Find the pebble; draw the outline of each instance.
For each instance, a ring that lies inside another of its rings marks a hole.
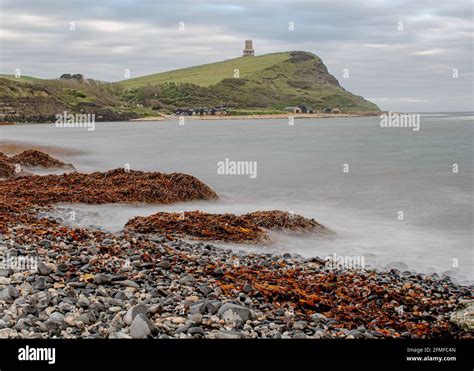
[[[0,269],[0,338],[15,338],[82,337],[119,339],[142,338],[206,338],[229,339],[252,338],[316,338],[320,339],[341,338],[351,339],[396,337],[409,338],[416,337],[402,322],[413,318],[434,327],[452,320],[453,336],[468,336],[472,328],[472,306],[457,307],[462,298],[470,297],[470,288],[452,283],[449,279],[397,271],[383,272],[365,271],[356,273],[336,272],[339,279],[351,274],[350,285],[344,293],[351,295],[351,286],[368,294],[363,300],[355,303],[366,305],[369,310],[352,323],[335,310],[322,308],[321,304],[306,312],[300,308],[289,292],[279,291],[278,296],[286,299],[278,302],[275,295],[271,301],[259,284],[278,285],[277,275],[265,282],[265,275],[275,269],[302,268],[297,279],[304,278],[305,271],[318,277],[325,274],[325,267],[317,260],[309,261],[290,253],[280,256],[264,253],[247,253],[221,249],[208,244],[190,243],[178,239],[158,238],[151,244],[146,238],[120,235],[105,240],[88,234],[71,241],[61,236],[50,234],[47,241],[54,245],[54,249],[44,249],[37,239],[29,245],[14,249],[16,254],[28,254],[32,249],[41,255],[37,272],[22,272]],[[403,295],[417,295],[423,292],[421,309],[407,310],[398,324],[399,333],[388,326],[382,327],[389,332],[366,330],[371,310],[382,312],[386,308],[403,304]],[[401,294],[398,302],[395,297],[386,298],[383,291],[373,290],[377,285]],[[248,272],[254,269],[262,273],[262,282],[249,281]],[[120,253],[112,254],[99,247],[106,245],[111,249],[120,246]],[[239,278],[240,269],[248,271]],[[320,294],[324,296],[326,290],[323,285]]]
[[[306,329],[307,325],[307,322],[305,321],[298,321],[294,323],[293,328],[297,330],[302,330]]]
[[[130,334],[132,338],[137,339],[141,339],[145,338],[149,336],[153,333],[156,332],[156,328],[154,324],[146,317],[142,314],[138,314],[133,320],[130,329]]]
[[[131,325],[135,317],[139,314],[146,315],[147,311],[147,307],[144,305],[137,305],[129,309],[125,315],[123,320],[126,325]]]
[[[94,282],[99,285],[104,285],[112,283],[112,280],[113,276],[109,274],[99,273],[94,276]]]
[[[204,337],[206,333],[205,332],[201,327],[192,327],[188,329],[187,332],[189,335],[196,336]]]
[[[169,261],[165,260],[164,260],[160,262],[156,265],[160,268],[167,270],[171,268],[171,265]]]
[[[220,307],[217,313],[222,319],[230,321],[234,321],[240,319],[240,321],[246,322],[254,317],[253,311],[248,308],[238,305],[231,303],[226,303]]]

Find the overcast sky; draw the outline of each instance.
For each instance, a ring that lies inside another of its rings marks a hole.
[[[251,1],[191,0],[157,1],[147,0],[0,0],[1,8],[1,73],[13,73],[18,67],[22,74],[54,79],[63,73],[82,73],[87,77],[114,82],[124,78],[124,70],[129,69],[132,77],[233,58],[241,55],[244,39],[253,39],[256,54],[293,50],[311,51],[322,58],[329,70],[347,90],[370,99],[383,109],[397,111],[440,111],[473,110],[473,0],[430,1],[426,0],[355,0],[341,1],[255,0]],[[70,30],[71,22],[75,22],[75,30]],[[293,22],[295,28],[290,31],[289,22]],[[343,77],[345,68],[349,74],[348,78]],[[180,29],[180,22],[184,22],[184,31]]]

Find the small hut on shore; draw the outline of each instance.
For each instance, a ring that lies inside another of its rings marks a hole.
[[[298,106],[289,106],[284,108],[284,111],[295,113],[300,113],[302,112],[300,107]]]

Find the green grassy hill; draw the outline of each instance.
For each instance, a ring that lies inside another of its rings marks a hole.
[[[27,82],[32,81],[37,81],[42,79],[30,76],[22,76],[18,78],[14,75],[8,74],[0,74],[0,78],[2,78],[15,81]]]
[[[150,75],[122,81],[116,83],[122,90],[126,100],[160,109],[168,109],[188,107],[211,107],[224,103],[235,109],[257,109],[280,110],[285,107],[304,104],[318,110],[326,108],[338,108],[343,112],[366,111],[379,111],[378,106],[345,90],[329,72],[320,58],[309,52],[294,51],[292,52],[276,53],[253,57],[241,57],[221,62]],[[235,69],[239,70],[239,78],[234,77]]]
[[[234,70],[238,68],[241,79],[247,77],[254,73],[271,67],[290,58],[290,53],[274,53],[250,58],[246,56],[220,62],[196,66],[167,72],[159,73],[121,81],[120,85],[126,88],[133,88],[145,86],[149,84],[153,85],[169,83],[188,83],[206,87],[216,84],[225,79],[234,77]]]

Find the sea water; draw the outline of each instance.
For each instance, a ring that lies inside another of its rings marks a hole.
[[[472,282],[474,278],[473,235],[474,182],[473,161],[474,118],[472,113],[430,113],[420,115],[420,130],[382,126],[380,117],[309,119],[295,120],[293,126],[285,119],[255,120],[185,120],[182,126],[178,120],[145,122],[97,123],[94,131],[78,128],[57,128],[53,125],[0,126],[0,141],[28,143],[34,145],[63,147],[78,150],[83,154],[58,158],[73,163],[79,171],[87,172],[129,167],[135,170],[188,173],[203,181],[219,194],[220,201],[184,203],[164,206],[154,205],[60,205],[76,210],[76,224],[93,226],[111,231],[119,231],[131,217],[162,211],[201,210],[207,212],[240,214],[258,210],[286,210],[314,219],[337,233],[334,237],[300,236],[289,233],[272,233],[275,243],[271,246],[220,245],[242,250],[300,254],[304,256],[362,256],[369,267],[394,267],[429,273],[448,274],[460,282]],[[250,174],[243,172],[219,171],[219,163],[253,164],[256,170]]]

